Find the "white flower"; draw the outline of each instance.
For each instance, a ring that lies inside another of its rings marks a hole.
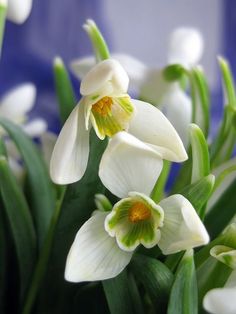
[[[120,54],[113,54],[112,56],[119,61],[127,72],[131,82],[131,89],[136,90],[138,89],[141,98],[159,107],[165,114],[176,129],[186,147],[188,143],[188,127],[191,122],[192,116],[192,107],[190,97],[183,91],[178,82],[167,82],[163,75],[163,71],[158,68],[150,68],[138,60],[128,55]],[[178,63],[188,69],[199,62],[203,52],[203,40],[201,35],[195,28],[190,28],[180,27],[173,31],[170,37],[169,44],[167,65]],[[79,79],[82,79],[87,72],[95,63],[95,59],[92,57],[84,57],[86,58],[76,60],[71,63],[72,70]]]
[[[51,177],[54,182],[60,184],[68,184],[79,180],[83,175],[86,170],[89,152],[89,132],[92,125],[98,137],[103,140],[105,136],[111,137],[118,132],[124,130],[134,135],[154,148],[163,159],[178,162],[183,161],[187,159],[187,155],[181,140],[173,127],[161,112],[153,106],[147,103],[136,100],[131,100],[127,93],[129,79],[125,71],[117,61],[110,59],[101,62],[92,69],[85,77],[82,81],[80,91],[83,96],[79,103],[72,112],[65,124],[59,136],[52,155],[50,170]]]
[[[20,24],[24,23],[25,21],[28,17],[31,11],[32,7],[32,1],[34,0],[9,0],[5,2],[8,2],[7,17],[9,20],[15,23]]]
[[[200,219],[189,201],[181,195],[173,195],[156,204],[149,196],[162,167],[162,159],[155,149],[145,144],[126,132],[120,132],[111,139],[100,163],[99,176],[105,186],[115,195],[122,199],[114,205],[111,212],[103,212],[97,211],[81,228],[78,232],[67,258],[65,273],[65,278],[69,281],[75,282],[101,280],[111,278],[119,274],[129,262],[136,247],[141,244],[148,248],[158,245],[164,254],[170,254],[205,244],[209,241],[208,235]]]
[[[233,269],[233,270],[223,288],[218,288],[208,291],[203,300],[203,305],[206,310],[210,313],[215,314],[236,314],[236,250],[232,248],[221,245],[217,245],[211,249],[210,254],[221,262],[225,263],[228,266]]]

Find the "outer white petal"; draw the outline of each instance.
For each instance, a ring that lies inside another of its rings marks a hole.
[[[233,271],[230,276],[224,288],[218,288],[208,291],[203,300],[203,305],[205,309],[206,310],[210,313],[215,314],[235,314],[236,312],[236,271]]]
[[[43,153],[44,159],[46,162],[49,167],[51,157],[52,155],[53,149],[55,145],[57,138],[57,136],[53,133],[49,132],[45,132],[40,138],[41,142],[41,148]]]
[[[31,11],[32,5],[32,0],[8,0],[8,5],[7,18],[13,22],[20,24],[24,22],[28,17]]]
[[[67,184],[75,182],[81,179],[85,172],[87,166],[89,151],[89,132],[85,128],[84,111],[84,107],[81,101],[74,109],[65,123],[59,135],[55,146],[53,151],[51,160],[50,165],[50,174],[53,181],[58,184]]]
[[[174,30],[170,37],[169,44],[169,56],[168,60],[171,64],[175,63],[179,63],[184,66],[188,67],[197,63],[198,63],[202,56],[203,52],[204,45],[203,38],[201,34],[197,29],[191,28],[181,27]]]
[[[109,279],[118,275],[126,266],[130,261],[133,253],[126,252],[120,249],[117,244],[115,238],[110,237],[104,228],[104,221],[107,213],[102,213],[100,212],[91,217],[81,228],[78,232],[67,257],[65,273],[65,279],[72,282],[92,281]]]
[[[110,141],[104,153],[100,163],[99,172],[99,176],[104,185],[115,195],[121,198],[126,197],[131,190],[149,195],[152,190],[157,179],[162,169],[162,160],[158,154],[152,149],[131,135],[125,132],[119,132]]]
[[[136,113],[133,118],[130,122],[129,132],[141,140],[149,144],[165,159],[176,162],[180,162],[185,161],[188,157],[183,144],[179,136],[176,131],[172,125],[164,115],[161,111],[156,108],[148,103],[137,100],[131,100],[136,108]]]
[[[165,255],[170,254],[196,247],[198,246],[207,244],[209,241],[209,237],[207,232],[204,226],[196,212],[189,201],[181,195],[177,194],[169,197],[161,201],[159,204],[164,210],[164,223],[161,229],[161,238],[158,244],[160,248]]]
[[[44,119],[40,118],[36,118],[29,122],[24,125],[23,124],[23,129],[29,136],[34,137],[38,137],[42,135],[42,134],[46,132],[47,128],[47,123]]]
[[[129,79],[127,74],[123,68],[118,61],[112,59],[108,59],[99,63],[88,72],[83,79],[81,83],[80,89],[80,93],[85,96],[101,91],[104,88],[106,88],[106,85],[111,85],[114,93],[126,93],[128,88]]]
[[[192,113],[192,106],[190,97],[181,89],[178,83],[173,83],[175,84],[170,84],[170,90],[162,100],[162,110],[163,112],[174,127],[179,135],[186,149],[189,141],[188,132],[189,124],[191,123]]]
[[[4,96],[1,100],[0,111],[0,115],[16,122],[17,122],[23,119],[27,112],[31,110],[35,102],[36,94],[36,88],[33,84],[29,83],[28,83],[17,86],[16,88],[15,88],[11,90],[6,94]]]

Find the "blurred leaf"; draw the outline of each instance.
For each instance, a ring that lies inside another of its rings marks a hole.
[[[132,295],[130,289],[130,284],[128,275],[126,270],[124,270],[124,271],[114,278],[108,280],[104,280],[103,282],[103,286],[108,304],[110,311],[111,314],[121,314],[119,313],[125,314],[140,313],[141,308],[135,308],[134,306],[135,302],[140,302],[139,298],[136,300],[132,300]]]
[[[61,211],[58,223],[56,227],[50,259],[49,259],[47,272],[40,291],[37,313],[52,314],[62,314],[70,312],[69,307],[73,307],[73,301],[75,296],[81,285],[79,284],[75,285],[64,280],[64,269],[67,255],[77,232],[84,222],[90,217],[91,213],[95,210],[94,195],[98,193],[104,193],[105,188],[103,186],[98,176],[98,168],[101,156],[107,144],[107,140],[100,141],[93,130],[91,130],[90,139],[90,151],[88,167],[84,176],[80,181],[74,184],[68,185]]]
[[[191,70],[190,75],[191,83],[192,91],[191,89],[193,104],[193,122],[197,124],[203,131],[204,135],[207,137],[209,129],[210,113],[210,100],[208,83],[207,83],[204,72],[203,71],[200,67],[196,67]]]
[[[54,61],[54,76],[56,91],[59,107],[61,122],[64,123],[72,111],[74,107],[76,104],[76,100],[73,89],[70,79],[69,75],[66,69],[62,59],[60,57],[56,57]]]
[[[209,233],[211,238],[214,239],[228,224],[236,213],[235,201],[236,187],[236,180],[234,180],[229,187],[218,200],[207,214],[204,223]]]
[[[8,262],[7,255],[7,243],[8,245],[6,234],[6,230],[5,221],[3,215],[3,205],[0,201],[0,241],[1,245],[0,254],[0,313],[6,314],[6,299],[7,279],[7,266]]]
[[[192,150],[192,173],[191,182],[193,183],[205,176],[207,176],[210,172],[210,162],[209,157],[208,146],[205,138],[203,133],[199,127],[195,124],[191,124],[190,127],[190,139]]]
[[[214,175],[210,174],[210,175],[204,177],[200,179],[194,183],[185,187],[184,189],[180,191],[180,195],[181,194],[187,198],[191,203],[201,218],[203,218],[205,214],[202,210],[203,207],[206,203],[211,195],[212,192],[214,187],[215,179]]]
[[[12,235],[14,240],[17,257],[18,259],[21,283],[20,287],[21,293],[21,297],[23,297],[29,284],[36,259],[36,240],[34,228],[33,223],[27,203],[21,190],[18,185],[14,176],[11,172],[5,157],[1,156],[0,159],[0,188],[5,210]]]
[[[1,54],[2,44],[4,35],[5,25],[6,16],[7,10],[7,4],[0,3],[0,56]]]
[[[86,31],[89,37],[93,47],[94,52],[97,62],[104,60],[109,58],[110,56],[109,50],[105,40],[95,22],[94,21],[89,19],[90,20],[87,20],[83,27]]]
[[[132,260],[131,264],[131,268],[137,280],[142,283],[144,287],[151,299],[154,305],[161,307],[161,304],[165,304],[167,302],[169,293],[173,282],[174,277],[172,273],[167,266],[166,266],[160,261],[150,257],[143,255],[139,254],[135,254]]]
[[[29,183],[27,192],[30,198],[30,207],[32,211],[33,220],[35,221],[37,237],[40,248],[46,235],[55,205],[55,192],[47,171],[46,167],[38,150],[25,133],[21,129],[21,128],[15,125],[11,122],[5,119],[0,118],[0,124],[7,132],[17,147],[23,159],[25,166],[27,170],[27,178]]]
[[[197,291],[198,293],[197,285],[195,268],[193,256],[193,250],[186,252],[181,262],[177,271],[171,291],[168,307],[167,314],[198,314],[198,300]]]

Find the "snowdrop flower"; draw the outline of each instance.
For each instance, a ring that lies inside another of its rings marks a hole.
[[[232,248],[220,245],[216,245],[218,246],[213,247],[210,252],[213,257],[217,258],[217,259],[233,269],[233,270],[223,288],[218,288],[208,291],[204,298],[203,303],[204,308],[210,313],[215,314],[236,314],[236,250]]]
[[[102,140],[107,136],[111,137],[120,131],[127,131],[155,148],[161,157],[170,161],[179,162],[187,159],[187,155],[181,140],[172,125],[158,109],[147,103],[135,100],[131,100],[127,93],[129,80],[127,74],[119,63],[111,58],[103,61],[95,66],[84,78],[81,83],[80,91],[83,96],[81,100],[70,115],[61,131],[53,152],[50,167],[50,172],[52,180],[56,183],[61,184],[68,184],[79,180],[83,175],[87,166],[89,151],[89,131],[92,125],[98,137]]]
[[[190,97],[183,91],[178,82],[168,82],[165,78],[162,70],[158,68],[151,68],[147,66],[140,61],[128,55],[120,54],[113,54],[112,56],[119,61],[127,72],[131,82],[131,90],[139,90],[140,98],[153,104],[159,107],[164,113],[176,129],[186,147],[188,143],[188,132],[187,130],[192,118],[192,107]],[[169,65],[178,63],[188,69],[197,64],[201,58],[203,51],[203,40],[199,31],[193,28],[181,27],[173,31],[170,37],[169,43],[167,64]],[[92,57],[84,57],[86,58],[74,60],[71,64],[72,72],[81,80],[87,72],[95,63],[95,59]]]
[[[110,212],[95,211],[91,218],[84,224],[78,232],[67,258],[65,273],[66,280],[74,282],[102,280],[114,277],[120,273],[130,261],[135,250],[140,244],[148,248],[158,245],[164,254],[170,254],[205,244],[209,241],[208,235],[200,219],[189,201],[181,195],[173,195],[156,204],[149,196],[162,167],[162,160],[156,150],[140,141],[126,132],[120,132],[114,136],[109,143],[100,163],[99,176],[105,186],[115,195],[121,198],[113,207]]]
[[[4,0],[8,5],[7,14],[7,18],[11,21],[15,23],[20,24],[24,23],[28,17],[31,11],[32,7],[32,0]]]

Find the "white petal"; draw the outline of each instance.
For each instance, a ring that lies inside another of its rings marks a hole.
[[[58,184],[69,184],[77,181],[81,179],[85,172],[87,166],[89,151],[89,132],[85,128],[84,111],[84,107],[81,101],[74,109],[65,123],[59,135],[55,146],[53,151],[51,160],[50,165],[50,174],[53,181]]]
[[[91,217],[81,228],[78,232],[68,255],[66,264],[65,275],[65,279],[72,282],[92,281],[109,279],[118,275],[126,266],[130,261],[133,253],[126,252],[120,249],[117,244],[115,238],[110,237],[104,228],[104,221],[107,213],[102,213],[100,212]]]
[[[10,167],[18,182],[18,183],[22,183],[23,181],[24,176],[25,174],[25,170],[23,166],[16,160],[13,158],[9,156],[8,158],[9,164]]]
[[[204,309],[213,314],[235,314],[236,312],[236,271],[233,271],[230,276],[224,288],[218,288],[208,291],[203,300],[203,305]]]
[[[209,237],[207,232],[204,226],[196,212],[189,201],[181,195],[177,194],[169,197],[161,201],[159,204],[164,210],[164,224],[161,230],[161,239],[158,245],[164,254],[172,254],[184,250],[207,244],[209,241]]]
[[[24,22],[28,17],[31,11],[32,5],[32,0],[8,0],[8,5],[7,18],[13,22],[20,24]]]
[[[19,160],[21,159],[21,155],[18,150],[15,144],[10,138],[6,138],[4,141],[4,142],[6,146],[7,151],[7,155],[11,158],[16,159],[14,160]]]
[[[41,136],[45,131],[46,133],[47,128],[47,124],[45,120],[40,118],[37,118],[33,120],[24,125],[23,124],[23,129],[29,136],[33,137],[37,137]]]
[[[109,85],[112,87],[112,92],[116,94],[122,93],[126,93],[128,88],[129,79],[125,71],[118,61],[112,59],[108,59],[99,63],[89,71],[83,79],[81,83],[80,89],[80,93],[85,96],[98,92],[105,88]]]
[[[57,136],[53,133],[49,132],[44,132],[40,138],[41,142],[41,147],[43,154],[44,159],[46,162],[49,167],[51,157],[52,155],[53,149],[55,145],[57,138]]]
[[[93,56],[89,56],[82,58],[73,60],[70,64],[70,67],[72,71],[79,80],[82,80],[87,73],[95,66],[96,62],[95,57]]]
[[[36,94],[36,88],[33,84],[29,83],[24,84],[20,85],[19,86],[11,90],[6,94],[4,96],[1,100],[0,111],[0,115],[11,120],[15,122],[22,122],[22,120],[24,120],[26,113],[30,111],[32,108],[35,102]]]
[[[182,142],[179,136],[174,128],[168,120],[162,113],[162,112],[153,106],[147,103],[140,101],[136,100],[132,100],[132,101],[136,108],[136,113],[133,118],[130,122],[129,132],[141,140],[149,144],[165,159],[176,162],[180,162],[185,161],[188,157]]]
[[[197,29],[191,28],[182,27],[178,28],[171,34],[169,42],[169,56],[168,60],[170,64],[176,63],[180,63],[184,66],[188,67],[197,63],[198,63],[202,56],[203,52],[204,45],[203,38],[201,34]]]
[[[110,141],[101,159],[99,170],[99,176],[104,185],[115,195],[121,198],[126,197],[131,190],[149,195],[152,190],[157,179],[162,169],[162,160],[158,154],[152,149],[131,135],[125,132],[119,132]]]
[[[174,127],[179,135],[186,149],[189,143],[188,132],[189,124],[191,123],[192,113],[192,106],[190,97],[181,89],[178,83],[173,83],[175,84],[170,84],[170,88],[168,93],[166,95],[162,100],[162,110],[163,112]]]

